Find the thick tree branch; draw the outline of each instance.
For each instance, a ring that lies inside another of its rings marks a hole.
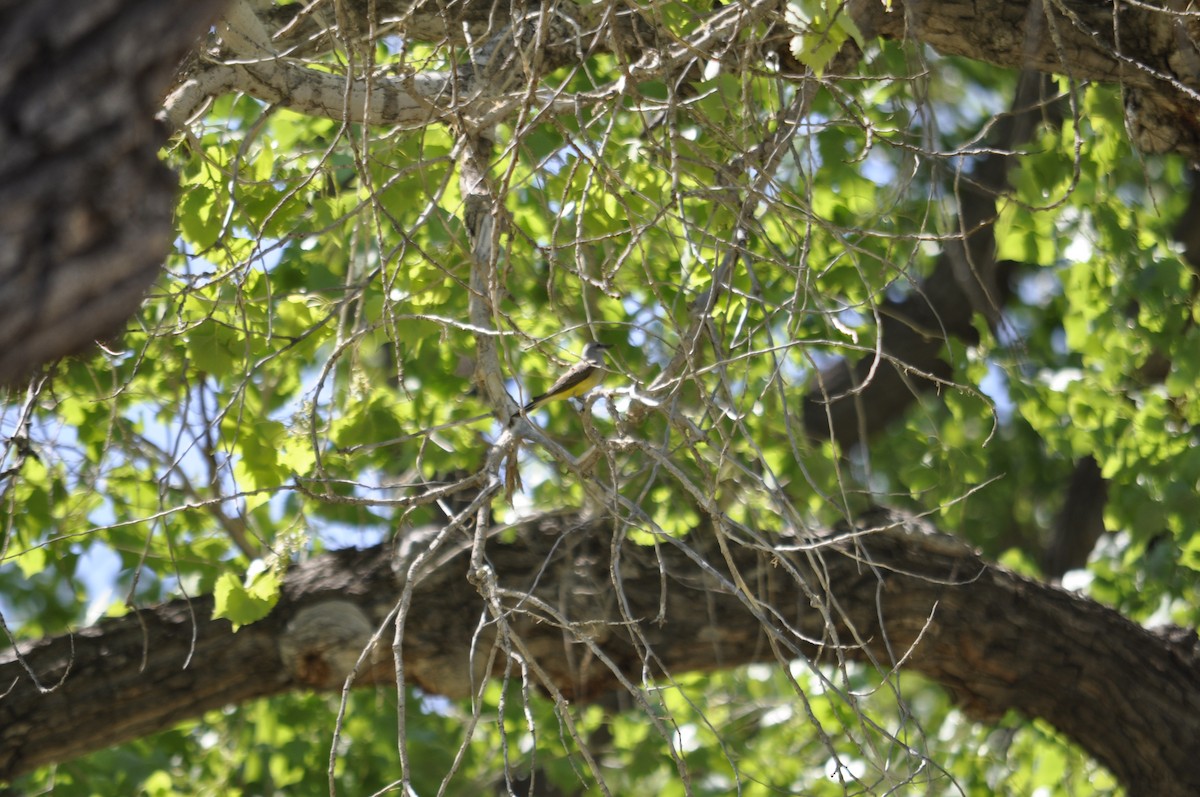
[[[48,4],[5,0],[0,7],[0,165],[0,385],[41,363],[68,354],[113,331],[135,311],[170,248],[176,179],[156,156],[168,133],[153,121],[165,91],[186,52],[220,7],[218,0],[74,0]]]
[[[494,572],[508,627],[558,691],[582,701],[643,678],[774,660],[770,639],[785,658],[807,657],[832,666],[845,659],[869,662],[886,676],[897,661],[945,686],[974,717],[990,721],[1011,709],[1048,721],[1111,769],[1134,796],[1194,795],[1200,788],[1200,764],[1191,748],[1200,730],[1200,656],[1195,635],[1154,634],[1092,601],[986,563],[955,538],[934,534],[920,522],[880,512],[861,519],[856,533],[732,546],[728,561],[719,553],[713,529],[700,528],[685,541],[663,539],[657,550],[630,544],[607,522],[555,516],[527,522],[513,544],[488,543],[485,560]],[[24,647],[25,659],[44,685],[51,686],[71,667],[60,687],[43,695],[10,652],[0,659],[0,683],[14,686],[0,704],[0,778],[137,736],[221,705],[300,688],[337,689],[371,632],[393,606],[409,562],[393,562],[390,546],[324,555],[290,571],[280,603],[267,619],[232,634],[226,621],[211,621],[208,599],[176,603],[102,624],[70,638],[47,639]],[[403,645],[405,675],[427,691],[462,696],[476,689],[497,638],[492,609],[467,577],[473,546],[465,539],[415,574]],[[361,683],[390,681],[390,657],[378,656]],[[422,551],[423,539],[416,531],[405,547]],[[114,726],[112,705],[122,706],[120,722]]]
[[[1120,83],[1125,90],[1134,146],[1149,154],[1173,152],[1195,159],[1200,157],[1200,20],[1193,10],[1178,12],[1170,3],[1160,10],[1147,3],[1092,3],[1075,0],[1041,0],[1037,2],[913,2],[881,3],[876,0],[849,0],[849,11],[865,36],[919,41],[945,54],[977,59],[1012,68],[1067,75],[1080,80]]]
[[[851,0],[846,7],[867,40],[879,37],[918,41],[943,53],[984,60],[1010,68],[1068,75],[1077,79],[1120,83],[1125,87],[1135,145],[1148,153],[1176,152],[1195,158],[1200,156],[1200,19],[1191,11],[1159,10],[1145,3],[1099,4],[1067,0],[923,3]],[[573,53],[611,52],[638,66],[629,73],[634,80],[682,75],[692,61],[718,59],[739,46],[737,31],[771,19],[783,25],[781,5],[774,0],[745,0],[718,8],[686,41],[654,24],[640,11],[601,4],[586,6],[529,3],[526,16],[571,14],[571,24],[559,29],[571,42],[555,36],[546,41],[549,69],[567,64]],[[342,0],[345,17],[362,30],[371,11],[407,39],[462,46],[500,34],[516,7],[489,0],[461,0],[451,3],[422,0]],[[286,32],[277,38],[281,49],[315,41],[333,42],[327,31],[336,17],[331,0],[303,7],[252,3],[274,29]]]
[[[340,20],[343,37],[356,41],[364,30],[395,32],[410,40],[473,48],[481,41],[507,40],[520,51],[510,72],[532,79],[530,92],[549,71],[581,62],[596,52],[610,52],[629,65],[627,80],[663,80],[673,85],[698,62],[755,60],[776,47],[741,36],[741,32],[770,21],[785,30],[777,0],[746,0],[717,9],[686,37],[656,26],[641,12],[602,5],[534,4],[521,8],[483,0],[404,2],[400,0],[345,0],[335,8],[332,2],[285,6],[240,0],[221,34],[225,64],[206,65],[182,80],[168,104],[167,117],[180,125],[214,92],[235,89],[303,113],[378,124],[418,125],[464,112],[477,128],[520,105],[515,96],[495,107],[465,107],[461,96],[449,107],[451,74],[412,74],[397,78],[350,79],[305,67],[287,56],[311,53],[317,41],[330,49],[339,38],[330,34]],[[1143,4],[1118,7],[1068,2],[964,4],[881,3],[874,0],[854,0],[846,6],[865,36],[917,40],[945,53],[986,60],[1004,66],[1124,85],[1135,145],[1149,153],[1177,152],[1200,157],[1200,21],[1188,13],[1155,10]],[[537,101],[548,110],[582,99],[543,95]],[[377,14],[373,28],[366,23],[370,13]]]
[[[260,9],[257,14],[253,2],[238,0],[221,23],[221,39],[228,61],[198,64],[178,80],[166,102],[163,115],[174,127],[181,127],[212,97],[234,90],[306,114],[345,121],[406,127],[464,120],[471,129],[483,129],[507,118],[513,111],[535,105],[535,113],[563,113],[616,96],[626,81],[662,80],[673,83],[698,62],[726,57],[742,31],[771,17],[777,10],[775,0],[752,0],[717,12],[685,40],[677,40],[650,27],[640,16],[627,12],[613,14],[606,5],[556,7],[551,11],[532,4],[521,21],[511,19],[511,7],[500,13],[489,3],[454,3],[450,7],[422,5],[401,14],[400,29],[412,40],[473,44],[471,60],[455,74],[440,71],[416,72],[394,77],[349,77],[307,67],[293,57],[289,44],[299,36],[319,37],[321,15],[309,8],[303,25],[296,20],[294,7]],[[620,55],[629,63],[628,77],[583,96],[539,87],[539,80],[555,69],[582,62],[596,50]],[[481,62],[495,73],[487,80],[473,80],[470,71]],[[378,3],[381,16],[388,17],[394,4]],[[494,77],[504,75],[513,85],[501,85]],[[503,48],[503,57],[494,57],[490,49]],[[360,27],[366,17],[350,15]]]

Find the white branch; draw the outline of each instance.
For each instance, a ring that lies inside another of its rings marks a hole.
[[[163,118],[176,128],[184,126],[209,97],[233,91],[240,91],[265,102],[276,104],[307,115],[386,126],[420,127],[449,114],[449,110],[438,105],[450,96],[448,77],[440,73],[373,79],[369,81],[353,78],[348,92],[345,77],[321,72],[282,62],[261,62],[254,64],[218,64],[196,73],[168,96],[164,105]]]
[[[217,28],[225,45],[238,57],[237,61],[207,65],[191,75],[166,98],[162,117],[176,129],[187,124],[209,98],[234,91],[307,115],[381,126],[421,127],[436,121],[461,120],[474,129],[487,129],[517,109],[535,103],[534,113],[572,112],[578,104],[593,104],[621,92],[624,80],[588,95],[570,95],[546,89],[536,90],[532,98],[527,90],[488,96],[480,90],[464,92],[465,86],[459,85],[457,96],[453,90],[454,77],[449,72],[425,72],[398,76],[350,77],[313,69],[279,55],[265,26],[245,0],[233,3]],[[719,11],[688,40],[678,41],[653,58],[645,59],[632,67],[629,77],[635,80],[662,78],[678,71],[696,58],[719,58],[744,29],[778,12],[775,0],[752,0]]]

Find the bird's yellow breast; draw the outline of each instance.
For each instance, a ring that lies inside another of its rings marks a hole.
[[[569,387],[560,393],[558,396],[564,399],[577,397],[587,392],[597,385],[602,381],[604,374],[603,370],[599,368],[593,368],[584,378],[574,385]]]

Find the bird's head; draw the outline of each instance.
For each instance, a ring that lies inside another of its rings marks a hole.
[[[583,353],[583,358],[596,363],[603,363],[605,350],[612,348],[610,344],[595,342],[590,342],[585,347]]]

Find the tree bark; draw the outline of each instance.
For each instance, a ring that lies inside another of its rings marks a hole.
[[[1078,80],[1119,83],[1126,92],[1126,107],[1133,146],[1148,154],[1177,153],[1196,160],[1200,153],[1200,18],[1176,12],[1169,3],[1161,10],[1144,3],[1037,2],[998,0],[984,3],[950,0],[934,3],[916,0],[881,3],[871,0],[849,0],[848,9],[864,36],[919,41],[942,53],[976,59],[1011,68],[1067,75]]]
[[[1065,74],[1079,80],[1114,82],[1123,85],[1133,144],[1147,154],[1175,153],[1200,159],[1200,21],[1190,15],[1143,4],[1034,3],[993,0],[989,3],[852,0],[845,7],[867,41],[877,37],[919,42],[944,53],[1047,74]],[[368,16],[397,19],[396,30],[407,39],[466,47],[468,34],[476,42],[504,35],[519,10],[524,24],[542,28],[535,68],[539,76],[576,60],[579,53],[609,53],[634,66],[628,75],[635,80],[661,80],[675,86],[687,79],[696,63],[716,59],[745,64],[778,47],[789,36],[780,4],[773,0],[745,0],[720,7],[686,37],[658,27],[652,19],[631,9],[612,14],[606,4],[498,3],[494,0],[464,0],[450,4],[419,0],[344,0],[334,13],[333,3],[275,6],[260,0],[246,0],[245,9],[256,12],[268,37],[279,49],[310,55],[317,46],[332,47],[336,25],[351,40],[372,29]],[[296,71],[268,78],[241,67],[217,65],[193,76],[189,94],[236,90],[304,112],[313,108],[312,96],[328,91],[321,73]],[[430,102],[428,96],[383,82],[374,85],[378,115],[386,105],[398,111],[395,119],[372,117],[373,124],[411,124],[412,107]],[[728,46],[746,26],[770,22],[769,42],[740,37],[750,49],[734,58]],[[193,108],[201,101],[193,95],[180,107]]]
[[[656,549],[629,544],[606,522],[555,516],[525,523],[515,544],[489,543],[485,558],[497,586],[477,589],[467,577],[471,553],[466,542],[414,576],[402,647],[405,677],[427,691],[462,697],[505,664],[504,650],[517,650],[546,681],[541,685],[581,702],[641,681],[647,666],[652,677],[804,657],[832,666],[844,659],[870,662],[885,677],[897,662],[942,684],[975,719],[992,721],[1011,709],[1052,724],[1115,773],[1132,797],[1200,794],[1200,763],[1193,751],[1200,734],[1200,646],[1194,633],[1148,631],[1093,601],[988,564],[956,538],[942,536],[914,519],[880,512],[861,518],[855,535],[840,529],[820,538],[727,542],[728,559],[721,553],[717,529],[703,526],[684,541],[663,539]],[[265,619],[233,634],[225,621],[211,621],[209,599],[176,602],[63,637],[23,645],[24,659],[50,691],[42,694],[10,651],[0,661],[0,684],[14,684],[0,704],[0,778],[157,730],[221,705],[303,688],[337,689],[377,626],[386,629],[411,560],[394,561],[390,546],[326,554],[291,570],[278,607]],[[390,656],[377,649],[360,671],[359,685],[391,681]],[[428,542],[415,532],[407,547],[423,551]]]
[[[166,130],[154,120],[164,93],[183,58],[220,8],[218,0],[65,0],[48,4],[6,0],[0,3],[0,231],[0,385],[11,383],[39,364],[73,352],[115,331],[135,310],[163,264],[173,237],[175,176],[158,161],[158,151],[166,142]]]

